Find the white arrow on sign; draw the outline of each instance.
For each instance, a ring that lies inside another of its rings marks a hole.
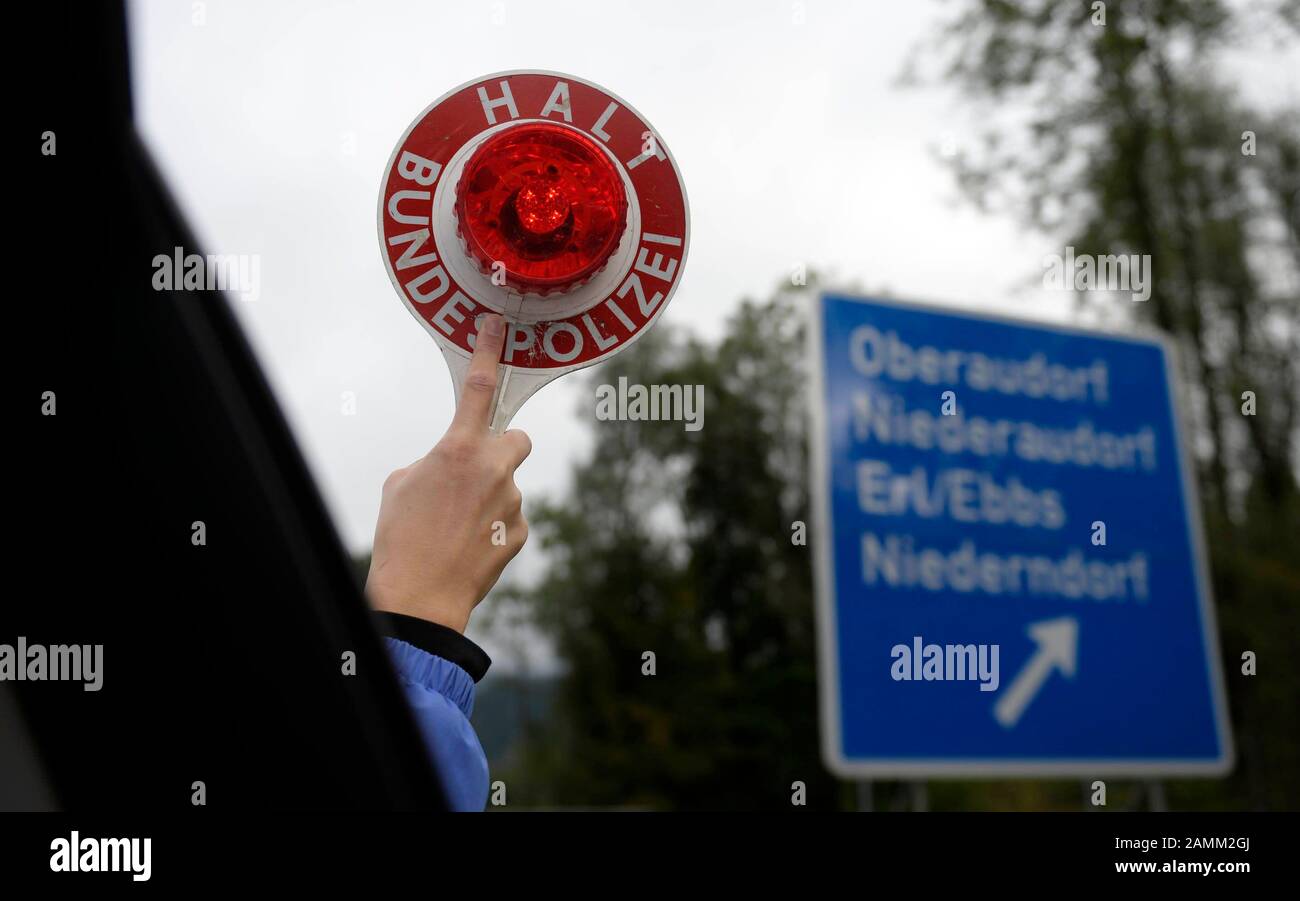
[[[1037,649],[1009,687],[998,700],[993,711],[994,717],[1005,729],[1014,727],[1026,708],[1036,695],[1054,668],[1059,668],[1064,676],[1072,679],[1077,669],[1078,621],[1070,616],[1029,625],[1027,632],[1037,644]]]

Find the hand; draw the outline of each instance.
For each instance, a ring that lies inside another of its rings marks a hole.
[[[384,483],[366,590],[374,608],[422,618],[463,632],[473,609],[498,580],[506,564],[520,551],[529,529],[522,513],[522,496],[514,481],[514,472],[531,451],[531,441],[524,432],[512,429],[498,436],[488,431],[506,323],[501,317],[492,313],[484,318],[453,421],[445,435],[425,457],[392,473]]]

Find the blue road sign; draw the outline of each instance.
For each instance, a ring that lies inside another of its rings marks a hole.
[[[1171,352],[1162,342],[881,300],[823,296],[809,328],[814,353],[812,466],[823,744],[828,766],[843,776],[1212,774],[1231,768],[1232,750],[1197,504],[1175,412]]]

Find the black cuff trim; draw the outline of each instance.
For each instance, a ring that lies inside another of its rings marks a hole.
[[[428,653],[442,658],[464,669],[475,682],[481,681],[491,664],[491,659],[479,646],[461,634],[450,628],[427,620],[388,611],[375,611],[379,630],[382,635],[404,641]]]

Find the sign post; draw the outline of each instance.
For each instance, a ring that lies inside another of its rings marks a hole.
[[[1224,773],[1232,765],[1232,748],[1196,499],[1176,413],[1170,349],[1163,342],[880,300],[823,295],[811,320],[813,439],[812,461],[823,746],[829,768],[847,778],[1052,775],[1148,777]]]
[[[538,71],[513,71],[486,76],[451,91],[427,107],[403,133],[385,169],[379,195],[378,226],[382,254],[389,276],[404,305],[440,346],[459,392],[481,317],[492,311],[507,318],[507,331],[491,428],[501,432],[526,399],[555,377],[596,363],[624,350],[649,329],[665,309],[679,283],[689,242],[689,214],[684,186],[672,155],[646,120],[617,95],[574,76]]]

